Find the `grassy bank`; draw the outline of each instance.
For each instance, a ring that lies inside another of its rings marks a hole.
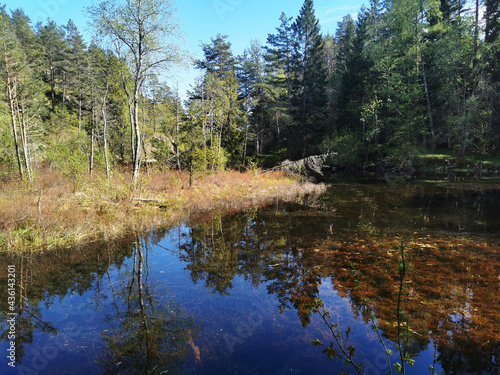
[[[460,157],[454,152],[447,150],[437,150],[436,152],[416,155],[417,160],[421,160],[425,165],[446,165],[467,170],[476,170],[479,168],[492,171],[500,169],[500,157],[481,155],[468,155]]]
[[[41,251],[76,246],[91,242],[113,240],[131,231],[144,233],[152,227],[169,227],[197,214],[212,210],[233,211],[271,202],[276,199],[290,201],[306,195],[320,192],[324,187],[289,178],[280,173],[259,174],[254,172],[242,173],[231,171],[223,171],[197,176],[190,188],[188,173],[173,171],[156,171],[142,177],[136,189],[130,190],[130,173],[117,171],[108,181],[104,175],[84,176],[70,178],[52,170],[41,170],[32,184],[18,181],[0,182],[0,247],[3,252]]]

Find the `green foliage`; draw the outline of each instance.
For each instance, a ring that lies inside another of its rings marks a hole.
[[[344,132],[341,134],[335,133],[323,140],[322,149],[325,152],[338,152],[338,163],[341,165],[353,165],[359,163],[362,157],[363,145],[361,137],[355,133]]]
[[[328,319],[331,319],[330,313],[325,309],[323,300],[317,297],[311,305],[306,307],[311,309],[312,312],[319,314],[322,319],[328,328],[334,341],[327,345],[318,339],[312,340],[312,344],[316,346],[320,346],[324,347],[323,352],[329,360],[330,359],[339,358],[343,360],[346,365],[352,365],[359,375],[363,374],[362,365],[354,362],[354,358],[356,355],[356,348],[352,345],[347,345],[351,331],[348,327],[344,332],[344,334],[340,333],[337,329],[339,325],[335,323],[330,323]],[[335,344],[336,348],[333,348]]]
[[[293,76],[291,87],[293,113],[296,123],[292,131],[290,148],[289,152],[294,156],[304,156],[308,154],[317,152],[322,139],[326,134],[326,89],[327,73],[323,59],[323,41],[318,20],[315,15],[313,0],[305,0],[297,18],[292,25],[293,37],[293,57],[292,70]]]
[[[9,127],[9,117],[0,114],[0,164],[10,164],[14,163],[14,146],[12,138],[12,131]]]
[[[51,147],[47,153],[47,156],[50,161],[52,166],[60,170],[64,174],[74,179],[88,171],[88,164],[87,155],[77,146],[75,141],[65,144],[61,143],[55,144]]]
[[[162,137],[156,136],[152,138],[151,143],[153,149],[152,153],[155,160],[157,160],[160,164],[167,165],[173,163],[173,159],[175,154],[170,141]]]
[[[393,364],[393,365],[396,370],[398,374],[401,374],[403,370],[403,366],[398,362],[396,363]]]
[[[324,151],[338,152],[339,165],[355,165],[390,153],[403,162],[417,154],[438,148],[453,150],[460,156],[497,154],[500,147],[499,113],[500,49],[497,2],[485,1],[484,19],[475,20],[475,9],[465,10],[459,2],[393,0],[385,2],[371,1],[368,8],[362,8],[357,17],[345,16],[334,35],[322,35],[312,0],[305,0],[294,18],[281,13],[275,34],[270,34],[264,47],[254,40],[241,56],[234,56],[227,36],[219,34],[202,46],[203,58],[194,62],[203,74],[190,93],[186,111],[180,102],[180,96],[159,79],[158,70],[180,61],[183,55],[178,45],[178,21],[172,16],[173,4],[170,0],[127,1],[101,1],[88,9],[98,37],[88,47],[73,21],[62,27],[51,21],[34,26],[21,9],[8,13],[3,6],[0,19],[2,81],[0,89],[0,163],[26,170],[45,161],[69,170],[61,155],[71,156],[77,164],[69,174],[84,170],[85,160],[90,153],[89,139],[95,134],[96,163],[101,165],[105,148],[110,159],[125,163],[134,162],[134,175],[138,174],[139,161],[153,157],[161,163],[180,168],[190,165],[195,169],[242,168],[250,162],[272,168],[285,158],[295,159]],[[114,52],[105,51],[100,43],[114,38],[124,43]],[[15,104],[8,99],[6,74],[16,81]],[[15,113],[20,148],[16,151],[10,111],[11,105]],[[86,132],[76,143],[63,134],[74,127]],[[136,33],[144,28],[149,31],[138,49]],[[137,59],[147,71],[137,69]],[[59,141],[70,149],[58,148]]]
[[[216,149],[210,150],[210,148],[202,148],[198,147],[193,150],[192,154],[193,162],[193,170],[199,171],[216,170],[224,170],[226,167],[228,159],[226,152],[223,148],[219,151]]]
[[[278,165],[282,162],[287,159],[287,148],[282,148],[268,153],[264,153],[250,159],[255,161],[256,164],[264,168],[271,168]]]

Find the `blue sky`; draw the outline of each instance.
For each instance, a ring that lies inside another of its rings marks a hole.
[[[194,58],[202,58],[200,43],[209,43],[211,37],[215,37],[219,33],[228,35],[235,55],[241,54],[250,44],[251,40],[256,39],[265,44],[268,33],[275,33],[275,28],[279,26],[279,18],[283,10],[289,17],[297,17],[304,0],[177,0],[178,17],[185,36],[185,47]],[[15,9],[21,6],[34,23],[40,21],[45,23],[47,18],[55,20],[58,25],[65,25],[70,18],[74,21],[87,42],[91,40],[92,32],[87,25],[88,20],[84,13],[84,8],[92,5],[93,0],[0,0],[0,4],[6,4],[6,9]],[[355,15],[363,3],[367,4],[368,0],[353,1],[349,0],[315,0],[316,15],[320,21],[323,33],[334,34],[338,23],[347,14]],[[193,69],[179,69],[171,74],[167,81],[173,88],[179,81],[179,91],[182,96],[200,73]]]

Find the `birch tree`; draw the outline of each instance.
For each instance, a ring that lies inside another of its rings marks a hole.
[[[20,178],[27,177],[30,181],[33,179],[31,163],[31,158],[29,146],[29,132],[28,125],[30,121],[30,107],[33,91],[33,76],[31,68],[26,56],[17,37],[12,23],[10,19],[3,8],[0,11],[0,82],[4,87],[8,104],[16,156]]]
[[[141,149],[142,145],[140,123],[140,92],[147,79],[181,61],[180,43],[181,37],[179,24],[175,16],[176,12],[172,0],[108,0],[87,8],[92,21],[91,23],[101,41],[113,45],[120,58],[126,61],[131,72],[133,82],[131,95],[132,101],[131,132],[134,139],[135,152],[133,154],[133,175],[132,182],[134,187],[138,180],[141,162]]]

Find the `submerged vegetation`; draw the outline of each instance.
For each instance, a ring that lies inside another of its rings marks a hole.
[[[493,291],[498,285],[498,276],[500,248],[496,239],[471,234],[482,229],[469,227],[461,235],[458,227],[447,225],[451,217],[438,203],[439,196],[433,204],[433,217],[427,220],[425,211],[414,210],[410,219],[405,209],[392,214],[392,220],[399,220],[403,228],[388,228],[380,206],[389,204],[397,208],[418,199],[426,206],[425,197],[408,187],[395,187],[392,191],[375,196],[360,187],[357,197],[350,197],[351,205],[342,204],[343,197],[330,196],[332,204],[321,205],[326,199],[320,199],[314,207],[272,207],[258,212],[201,223],[190,230],[188,242],[181,246],[183,260],[189,262],[188,268],[194,282],[201,283],[212,293],[229,294],[236,276],[243,276],[254,285],[265,283],[268,293],[275,295],[281,311],[293,310],[304,327],[314,324],[315,309],[319,309],[327,320],[322,336],[313,341],[317,345],[337,337],[343,350],[341,357],[363,373],[371,373],[366,364],[385,351],[392,355],[393,370],[398,373],[414,361],[419,353],[434,344],[439,355],[439,361],[445,373],[487,371],[495,367],[494,353],[498,351],[500,328],[497,311],[500,295]],[[371,342],[368,356],[366,347],[362,357],[355,356],[355,348],[362,344],[341,320],[345,320],[338,306],[328,303],[329,293],[322,287],[331,284],[336,294],[349,300],[353,315],[373,328],[375,316],[377,327],[367,341]],[[481,200],[474,197],[468,189],[463,189],[465,203],[460,201],[461,209],[474,211],[473,205],[484,207]],[[333,358],[342,351],[326,344],[325,354]],[[445,192],[456,199],[458,192],[444,188]],[[235,240],[241,238],[245,241],[235,248]],[[381,374],[392,367],[389,360]],[[318,298],[326,299],[325,305],[318,304]],[[454,207],[454,217],[461,214]],[[487,208],[490,215],[497,211]],[[373,220],[371,227],[366,224],[368,220]],[[387,347],[377,344],[382,340]],[[434,364],[429,361],[424,368]]]

